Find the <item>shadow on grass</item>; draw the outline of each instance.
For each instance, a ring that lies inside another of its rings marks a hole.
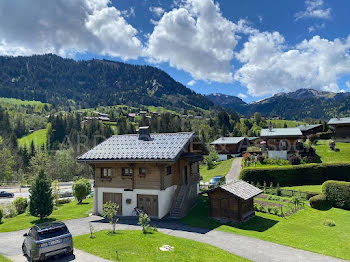
[[[241,224],[229,224],[229,226],[230,226],[244,230],[254,231],[259,232],[263,232],[269,229],[278,223],[279,221],[274,220],[266,218],[260,217],[261,216],[256,216]]]
[[[30,222],[31,224],[35,225],[48,222],[52,222],[56,221],[56,218],[43,218],[45,219],[40,219],[34,220]]]

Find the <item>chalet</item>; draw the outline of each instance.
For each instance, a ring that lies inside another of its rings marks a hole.
[[[246,220],[255,215],[253,198],[258,195],[263,191],[255,187],[246,182],[240,180],[233,183],[217,187],[207,191],[210,201],[209,217],[220,220],[228,221],[232,220],[235,221],[242,222]]]
[[[196,201],[199,189],[199,162],[203,159],[202,155],[208,154],[206,147],[190,132],[174,133],[150,134],[148,127],[139,127],[139,134],[119,135],[111,137],[78,158],[78,162],[87,163],[95,170],[94,187],[95,191],[93,209],[93,214],[101,214],[104,202],[112,201],[118,204],[120,208],[120,216],[133,216],[135,208],[139,208],[154,218],[162,218],[168,214],[175,218],[179,218],[185,215]]]
[[[266,148],[269,158],[273,158],[288,159],[289,156],[293,154],[298,154],[301,146],[300,141],[302,138],[302,133],[300,129],[296,127],[297,128],[273,128],[271,127],[267,129],[262,129],[261,132],[260,138],[266,142]]]
[[[321,124],[316,124],[314,125],[299,125],[298,127],[302,133],[303,136],[306,137],[312,134],[315,134],[323,131],[323,128]]]
[[[217,152],[219,156],[219,160],[226,160],[236,156],[240,154],[246,150],[249,144],[249,140],[247,138],[243,137],[222,137],[212,142],[210,145],[212,145],[215,147],[215,151]]]
[[[330,128],[333,132],[334,139],[339,142],[350,142],[350,117],[345,117],[347,118],[333,118],[329,120],[328,124]]]

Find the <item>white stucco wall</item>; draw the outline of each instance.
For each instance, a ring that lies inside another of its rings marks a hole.
[[[227,155],[225,154],[219,154],[218,156],[218,160],[216,161],[222,161],[227,160]]]
[[[268,153],[268,157],[272,159],[276,158],[281,159],[288,159],[287,152],[288,151],[273,151],[269,150]]]
[[[132,191],[125,191],[121,188],[107,188],[103,187],[95,188],[95,196],[94,203],[96,199],[97,207],[97,212],[101,214],[103,206],[103,192],[114,193],[122,193],[122,216],[132,216],[134,208],[137,207],[137,194],[154,195],[158,195],[158,218],[161,218],[168,214],[170,210],[176,188],[176,185],[170,187],[165,190],[136,189]],[[131,198],[131,203],[127,205],[126,200]]]

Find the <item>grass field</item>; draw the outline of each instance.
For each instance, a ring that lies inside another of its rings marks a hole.
[[[39,101],[28,101],[12,98],[8,98],[0,97],[0,103],[2,104],[4,103],[16,105],[25,105],[35,106],[40,105],[38,106],[43,106],[46,104]]]
[[[32,141],[34,141],[34,145],[37,147],[39,147],[43,145],[43,144],[46,145],[47,138],[46,129],[41,129],[36,131],[35,131],[32,133],[19,139],[18,138],[18,143],[21,147],[22,146],[26,145],[28,149],[29,148]]]
[[[321,193],[322,191],[322,185],[308,185],[304,186],[298,186],[286,187],[282,187],[282,189],[294,190],[297,191],[306,192],[310,192]]]
[[[316,149],[316,154],[320,156],[322,162],[325,163],[350,163],[350,143],[343,143],[337,142],[336,145],[336,149],[339,149],[339,151],[332,151],[329,147],[329,141],[331,140],[319,140],[314,148]]]
[[[287,124],[287,127],[297,127],[297,126],[305,124],[305,123],[300,121],[284,120],[276,120],[278,119],[274,120],[267,120],[268,124],[271,121],[271,122],[273,126],[273,127],[278,128],[283,128],[285,123]]]
[[[58,209],[54,210],[52,214],[45,220],[47,221],[58,221],[78,218],[83,217],[87,217],[91,211],[92,207],[93,198],[90,198],[83,201],[83,204],[79,204],[75,201],[59,206]],[[3,219],[2,223],[0,223],[0,232],[6,232],[15,231],[23,229],[28,228],[38,223],[45,222],[45,221],[40,221],[37,217],[29,216],[25,214],[21,214],[13,218],[7,218]]]
[[[0,262],[12,262],[10,261],[12,260],[8,259],[0,254]]]
[[[207,166],[205,165],[200,166],[200,174],[203,178],[203,181],[206,182],[210,180],[213,176],[215,176],[219,175],[224,176],[227,174],[231,167],[233,159],[228,159],[230,160],[221,161],[217,162],[214,168],[209,170],[207,170]]]
[[[306,206],[306,208],[286,218],[278,217],[270,214],[266,214],[258,212],[256,216],[250,220],[240,225],[223,225],[208,218],[208,201],[206,197],[202,197],[197,205],[182,222],[189,225],[229,232],[269,241],[306,250],[340,258],[350,260],[350,211],[335,208],[325,211],[316,210]],[[336,226],[330,227],[322,225],[327,218],[335,221]]]
[[[100,257],[113,261],[117,261],[116,251],[118,249],[119,261],[165,261],[199,261],[203,262],[220,261],[249,261],[236,256],[228,252],[207,244],[168,235],[157,232],[150,234],[143,234],[142,231],[118,231],[117,235],[106,231],[100,231],[95,234],[95,238],[90,239],[90,235],[74,236],[74,243],[75,247],[82,250]],[[174,252],[165,252],[158,249],[164,245],[169,245],[174,247]]]

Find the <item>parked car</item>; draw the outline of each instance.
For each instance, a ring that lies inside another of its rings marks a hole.
[[[210,186],[211,187],[215,187],[221,185],[225,183],[225,177],[223,176],[215,176],[211,178],[209,182]]]
[[[24,234],[25,239],[22,245],[22,250],[24,255],[28,256],[30,261],[35,261],[44,260],[48,258],[53,256],[66,254],[71,256],[73,253],[73,243],[72,236],[67,227],[63,222],[48,222],[33,226],[29,231],[30,232]]]
[[[14,193],[4,191],[0,191],[0,197],[14,198],[12,197],[14,197]]]

